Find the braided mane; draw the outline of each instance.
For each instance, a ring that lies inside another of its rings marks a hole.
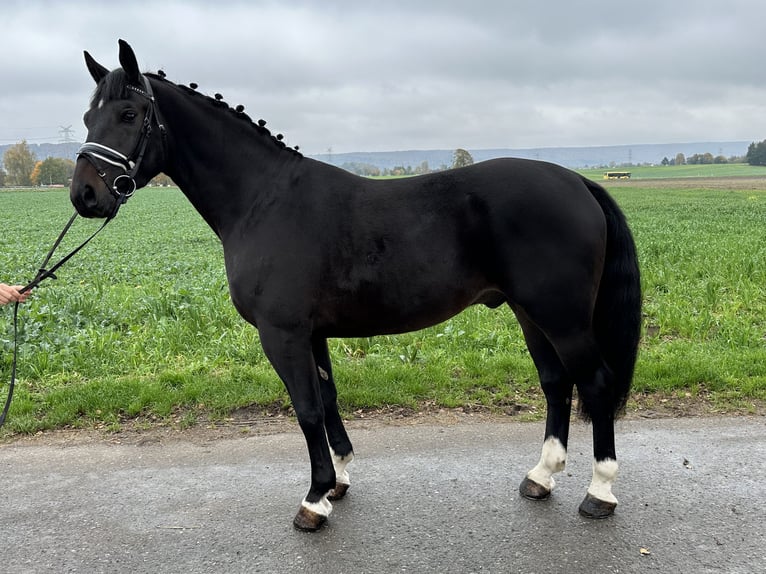
[[[279,148],[301,156],[298,146],[291,148],[284,143],[282,134],[273,135],[270,130],[266,128],[266,121],[261,119],[256,123],[244,111],[244,106],[238,105],[235,109],[225,102],[221,94],[216,93],[214,98],[196,91],[197,83],[192,83],[188,86],[174,83],[166,79],[164,72],[160,70],[156,73],[146,73],[145,75],[155,80],[168,83],[177,87],[187,94],[204,99],[211,105],[227,111],[236,118],[249,124],[259,136],[270,138]],[[106,75],[98,85],[91,99],[91,108],[96,107],[100,102],[127,98],[129,94],[127,76],[124,70],[119,68]]]

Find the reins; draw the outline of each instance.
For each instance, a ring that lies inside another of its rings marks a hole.
[[[35,288],[45,279],[56,279],[55,272],[91,241],[116,216],[119,209],[136,191],[137,185],[134,178],[143,159],[152,131],[152,123],[156,121],[162,136],[161,146],[163,155],[165,154],[164,140],[166,133],[164,124],[160,121],[151,86],[147,78],[142,76],[144,88],[131,85],[126,86],[131,90],[147,98],[149,103],[140,134],[133,151],[127,156],[115,149],[93,142],[85,142],[76,154],[90,162],[106,186],[116,198],[114,210],[104,221],[102,225],[84,241],[50,268],[46,268],[56,251],[78,215],[76,211],[69,220],[44,259],[34,279],[19,291],[25,293]],[[13,325],[14,332],[11,377],[8,393],[0,418],[0,428],[4,424],[11,404],[15,385],[17,368],[18,302],[14,304]],[[98,162],[103,162],[121,169],[125,172],[117,176],[111,184],[107,180],[105,170],[99,168]],[[122,183],[127,183],[127,188],[121,190]]]
[[[37,274],[33,280],[18,291],[23,294],[35,288],[44,280],[49,278],[56,279],[55,272],[83,248],[115,217],[121,203],[118,203],[113,214],[105,220],[99,228],[77,247],[48,269],[48,264],[77,217],[77,211],[73,214],[59,235],[40,266]],[[0,418],[0,428],[4,424],[11,404],[16,380],[18,345],[18,313],[19,305],[17,301],[14,306],[13,319],[13,353],[10,384],[7,397]]]

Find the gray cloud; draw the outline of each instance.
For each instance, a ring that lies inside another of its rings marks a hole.
[[[85,137],[80,118],[93,86],[81,60],[85,48],[107,67],[117,66],[117,38],[129,40],[145,70],[165,69],[170,79],[180,83],[197,82],[205,93],[222,92],[231,104],[244,104],[252,117],[262,117],[309,153],[322,153],[330,146],[337,151],[467,147],[471,148],[625,144],[715,140],[759,140],[766,137],[766,81],[759,66],[765,43],[758,27],[766,8],[759,0],[736,0],[723,5],[684,0],[670,3],[652,0],[619,7],[605,0],[534,2],[492,0],[470,3],[462,1],[384,2],[132,2],[129,9],[82,0],[66,2],[4,2],[0,40],[0,144],[22,139],[56,141],[58,126],[72,124],[79,138]]]

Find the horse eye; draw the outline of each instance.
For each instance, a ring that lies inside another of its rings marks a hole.
[[[136,111],[130,110],[124,110],[121,115],[121,119],[122,121],[127,123],[131,123],[136,119],[137,115]]]

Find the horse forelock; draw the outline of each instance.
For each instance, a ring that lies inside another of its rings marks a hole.
[[[127,74],[121,69],[116,69],[105,76],[98,84],[91,99],[91,107],[94,108],[106,102],[116,100],[128,98],[128,87]]]

